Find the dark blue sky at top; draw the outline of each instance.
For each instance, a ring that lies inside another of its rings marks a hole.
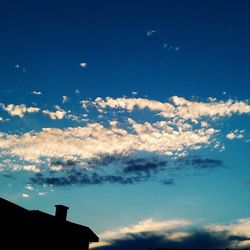
[[[222,92],[226,91],[229,97],[244,99],[249,97],[248,88],[250,77],[249,65],[250,51],[249,47],[250,39],[250,1],[245,1],[1,1],[0,12],[0,34],[1,40],[0,53],[1,57],[0,64],[1,71],[0,78],[0,83],[2,91],[16,90],[10,95],[2,96],[2,101],[10,101],[18,103],[31,91],[38,90],[46,94],[49,99],[73,94],[75,88],[81,89],[81,97],[114,96],[130,95],[132,91],[138,91],[141,97],[147,95],[151,98],[164,100],[173,95],[180,95],[188,98],[193,95],[203,97],[213,96],[223,98]],[[181,47],[178,52],[171,51],[162,47],[166,42],[168,46]],[[26,69],[25,73],[18,71],[13,67],[17,64]],[[79,67],[79,62],[85,62],[89,65],[85,68]],[[150,36],[145,35],[149,29],[157,31]]]

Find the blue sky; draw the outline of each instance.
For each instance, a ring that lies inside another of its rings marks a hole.
[[[1,58],[0,63],[0,175],[1,196],[28,208],[54,213],[54,204],[60,203],[70,206],[69,219],[90,226],[101,238],[100,249],[124,249],[125,245],[136,247],[138,243],[145,250],[151,245],[178,246],[172,244],[198,244],[201,236],[196,231],[203,232],[203,240],[219,239],[216,246],[248,246],[250,237],[249,200],[250,190],[249,155],[250,137],[249,132],[250,119],[249,88],[250,24],[249,16],[250,6],[249,1],[156,1],[2,1],[0,11]]]

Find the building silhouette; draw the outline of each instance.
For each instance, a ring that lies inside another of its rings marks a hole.
[[[89,244],[92,242],[97,242],[100,240],[95,233],[88,227],[67,221],[67,213],[68,207],[61,205],[56,205],[56,210],[55,215],[51,215],[38,210],[28,210],[4,199],[0,197],[0,249],[24,249],[28,250],[45,249],[43,250],[52,249],[56,249],[85,250],[89,249]]]

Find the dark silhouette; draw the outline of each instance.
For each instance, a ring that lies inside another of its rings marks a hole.
[[[56,211],[55,216],[36,210],[28,210],[4,199],[0,197],[0,223],[1,227],[0,240],[0,249],[26,249],[28,250],[45,249],[43,250],[52,249],[88,250],[90,242],[99,242],[99,239],[95,233],[89,228],[66,220],[68,207],[61,205],[56,205]]]

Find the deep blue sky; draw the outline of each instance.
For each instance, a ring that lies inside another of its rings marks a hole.
[[[174,237],[192,237],[196,240],[196,234],[183,236],[183,232],[193,232],[199,227],[206,231],[208,240],[217,229],[208,230],[207,226],[218,224],[229,234],[250,236],[249,203],[250,189],[249,152],[250,138],[249,134],[250,52],[250,1],[184,1],[137,0],[129,1],[46,1],[0,1],[0,152],[1,196],[30,209],[39,209],[53,214],[54,203],[62,203],[71,207],[69,219],[91,227],[116,249],[122,249],[118,240],[126,241],[128,232],[136,235],[132,242],[134,248],[141,239],[140,233],[166,233],[168,240],[174,241],[168,227],[182,233]],[[143,242],[159,243],[151,234]],[[238,229],[244,222],[247,228],[243,233]],[[106,233],[113,229],[117,234]],[[176,225],[170,219],[179,220]]]
[[[249,76],[248,64],[249,58],[249,12],[250,6],[249,1],[106,1],[55,1],[49,2],[41,1],[2,1],[1,8],[1,81],[5,90],[11,85],[24,96],[23,90],[37,88],[45,91],[49,87],[52,93],[61,95],[69,92],[69,87],[80,88],[85,96],[118,96],[136,91],[143,95],[149,95],[153,98],[165,99],[167,95],[196,96],[220,96],[223,91],[227,91],[231,97],[249,98],[245,90]],[[27,69],[27,74],[23,75],[14,72],[13,63],[18,63]],[[167,49],[162,49],[165,43],[174,47],[180,47],[179,53],[172,53]],[[90,67],[84,72],[78,66],[80,60],[87,61]],[[147,39],[146,34],[149,29],[158,31]]]

